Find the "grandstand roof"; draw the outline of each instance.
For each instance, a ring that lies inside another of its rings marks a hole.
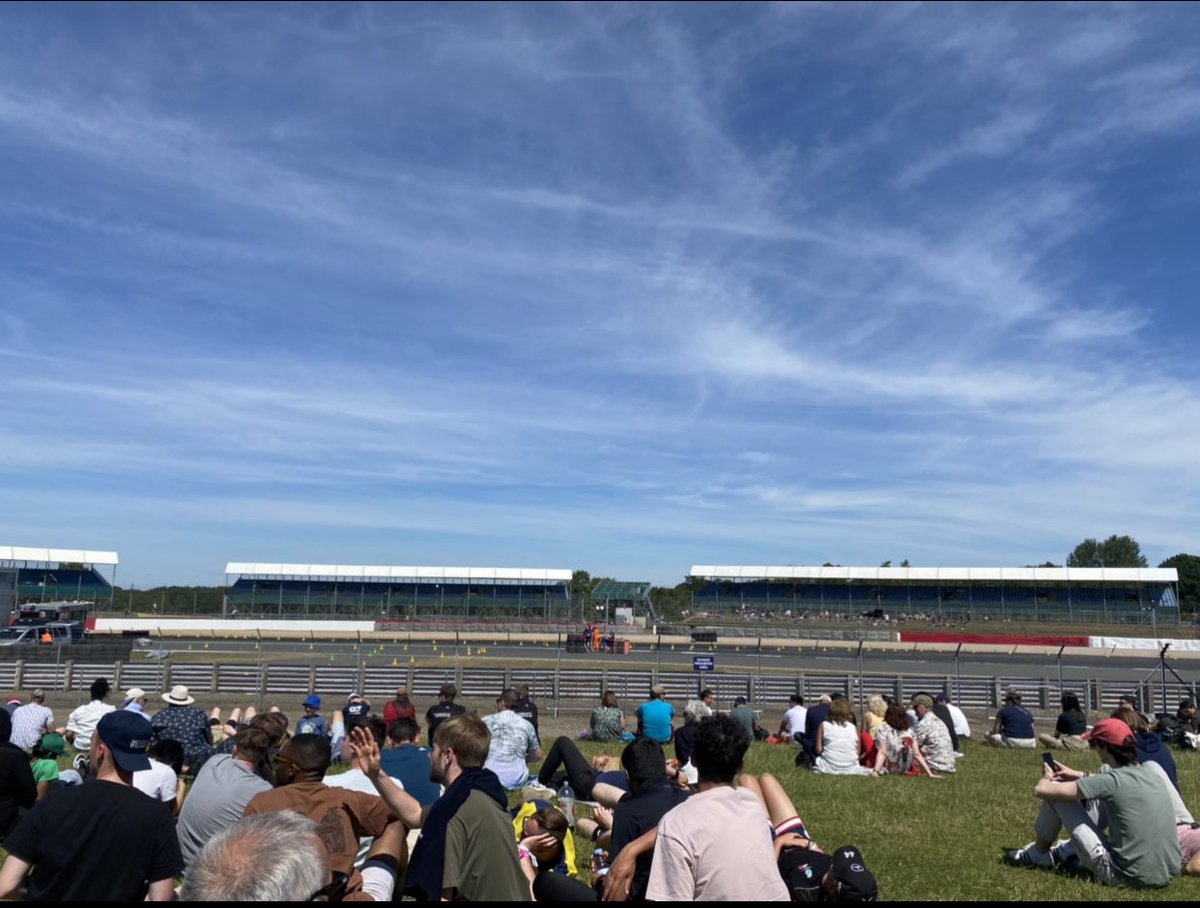
[[[715,580],[838,580],[960,582],[966,581],[1127,583],[1132,582],[1178,582],[1177,570],[1173,568],[973,568],[806,566],[754,566],[694,565],[689,576]]]
[[[531,584],[549,584],[569,582],[574,572],[568,569],[388,566],[357,566],[324,564],[244,563],[231,562],[227,564],[225,574],[265,578],[328,578],[376,581],[383,580],[436,581],[440,580],[469,581],[519,581]]]
[[[9,562],[29,562],[43,564],[79,563],[93,565],[118,565],[118,553],[93,550],[0,546],[0,561]]]

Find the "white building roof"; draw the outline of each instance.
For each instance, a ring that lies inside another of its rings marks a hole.
[[[1050,568],[956,567],[952,568],[908,567],[784,566],[693,565],[690,576],[714,580],[746,581],[750,580],[899,581],[954,583],[961,582],[1014,582],[1131,583],[1178,583],[1178,574],[1175,568]]]
[[[376,581],[398,580],[426,582],[447,581],[517,581],[535,584],[551,584],[571,581],[573,571],[569,569],[545,569],[478,567],[444,567],[306,564],[229,562],[224,573],[231,575],[279,579],[324,578]]]
[[[79,563],[91,565],[119,565],[118,553],[114,552],[92,550],[6,546],[0,546],[0,561],[9,562],[58,563]]]

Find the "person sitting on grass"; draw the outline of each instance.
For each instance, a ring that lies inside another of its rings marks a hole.
[[[755,793],[766,807],[772,828],[778,870],[790,893],[792,901],[875,901],[879,897],[875,877],[867,870],[860,851],[854,845],[844,845],[827,854],[811,838],[786,791],[773,775],[765,773],[759,777],[744,775],[739,778],[739,785]]]
[[[546,754],[537,774],[535,788],[547,794],[555,793],[565,782],[569,783],[579,801],[595,801],[612,806],[629,788],[625,772],[610,767],[615,763],[615,758],[605,755],[597,755],[589,759],[585,758],[571,739],[560,735]]]
[[[1087,729],[1087,719],[1081,708],[1077,695],[1066,691],[1061,697],[1062,711],[1057,718],[1054,735],[1044,733],[1037,735],[1038,743],[1050,749],[1062,749],[1074,751],[1086,750],[1088,746],[1082,735]]]
[[[916,745],[914,731],[910,728],[907,712],[901,704],[893,702],[886,707],[884,724],[876,733],[876,755],[874,769],[880,774],[917,775],[924,774],[932,778],[937,777]]]
[[[533,894],[532,886],[536,877],[549,872],[572,879],[578,875],[573,838],[568,820],[562,811],[545,801],[523,802],[513,812],[513,827],[522,869],[531,886],[531,898]]]
[[[1053,767],[1043,764],[1042,775],[1033,792],[1042,803],[1034,824],[1035,840],[1024,847],[1007,852],[1006,861],[1018,866],[1051,869],[1079,864],[1104,885],[1162,888],[1181,872],[1182,859],[1172,803],[1157,771],[1138,762],[1132,729],[1122,720],[1110,718],[1101,721],[1083,735],[1106,769],[1095,775],[1068,767],[1056,761]],[[1070,838],[1054,842],[1064,826]]]
[[[600,705],[594,708],[591,714],[589,725],[589,739],[598,742],[609,742],[623,740],[626,734],[624,714],[620,711],[618,697],[611,691],[605,691],[602,696]]]
[[[1124,722],[1133,730],[1135,751],[1139,763],[1153,762],[1160,765],[1175,789],[1179,790],[1177,767],[1172,754],[1159,735],[1151,730],[1149,723],[1139,712],[1127,706],[1115,709],[1111,716]]]
[[[928,695],[919,694],[913,698],[913,708],[918,720],[914,730],[914,738],[924,760],[935,773],[954,773],[956,760],[949,732],[945,725],[932,711],[932,700]]]
[[[52,732],[43,735],[32,751],[30,764],[37,787],[37,800],[42,801],[59,779],[58,758],[64,756],[66,747],[64,737],[56,733]]]
[[[672,739],[673,730],[674,707],[665,700],[666,692],[661,685],[656,684],[650,688],[650,699],[637,707],[636,713],[638,721],[637,735],[648,737],[661,744],[666,744]]]
[[[870,697],[867,702],[867,709],[863,716],[862,729],[874,738],[879,730],[886,724],[885,719],[888,703],[881,695],[876,694]]]
[[[1022,697],[1021,692],[1010,688],[1005,694],[1005,706],[997,712],[991,732],[984,741],[993,746],[1032,749],[1036,747],[1037,741],[1034,731],[1034,720],[1030,711],[1021,705]]]
[[[684,724],[675,732],[674,745],[675,757],[679,765],[688,775],[689,781],[694,784],[696,780],[694,766],[691,762],[696,732],[699,722],[712,714],[711,708],[702,700],[689,700],[684,710]]]
[[[863,745],[853,721],[850,701],[844,698],[837,698],[832,701],[827,719],[817,730],[814,750],[816,757],[813,769],[818,773],[848,775],[873,775],[873,770],[863,766],[859,762],[863,752]]]

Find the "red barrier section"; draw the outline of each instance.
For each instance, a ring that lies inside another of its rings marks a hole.
[[[901,632],[900,641],[906,643],[911,642],[952,643],[1011,645],[1058,646],[1062,645],[1087,647],[1089,643],[1089,636],[1041,636],[1033,635],[933,633],[929,632]]]

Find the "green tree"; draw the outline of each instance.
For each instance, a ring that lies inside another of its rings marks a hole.
[[[1148,563],[1136,540],[1129,536],[1118,536],[1114,534],[1100,543],[1094,538],[1086,538],[1069,554],[1066,563],[1067,567],[1147,567]]]
[[[1175,568],[1179,574],[1178,589],[1181,611],[1195,612],[1200,606],[1200,556],[1180,553],[1165,560],[1158,566],[1162,568]]]

